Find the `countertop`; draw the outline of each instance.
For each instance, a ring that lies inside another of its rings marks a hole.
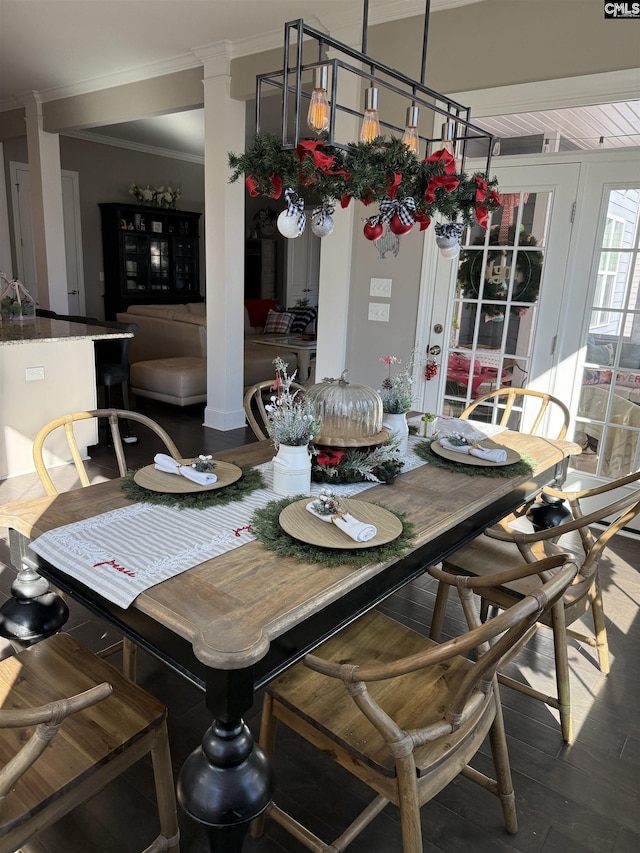
[[[133,337],[133,332],[94,325],[72,322],[66,320],[37,317],[25,318],[21,320],[0,320],[0,345],[17,344],[26,344],[36,342],[58,342],[70,340],[122,338]]]

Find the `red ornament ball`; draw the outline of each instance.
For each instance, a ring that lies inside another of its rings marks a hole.
[[[383,225],[379,222],[375,224],[368,222],[364,225],[363,233],[365,237],[370,241],[374,241],[380,238],[383,234]]]
[[[389,224],[389,228],[392,232],[398,236],[406,235],[413,227],[413,222],[408,225],[406,225],[402,222],[397,214],[394,214],[391,219]]]

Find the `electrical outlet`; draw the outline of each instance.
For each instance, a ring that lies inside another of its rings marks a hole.
[[[370,302],[368,308],[368,320],[373,321],[389,322],[389,312],[390,308],[389,304]]]
[[[26,381],[40,380],[44,379],[45,375],[45,369],[42,365],[38,367],[29,367],[25,369],[25,377]]]
[[[372,278],[370,280],[370,295],[385,298],[390,298],[391,296],[392,279]]]

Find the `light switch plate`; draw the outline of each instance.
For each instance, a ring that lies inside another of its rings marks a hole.
[[[389,314],[390,308],[389,304],[370,302],[368,310],[368,319],[371,321],[389,322]]]
[[[37,367],[29,367],[25,369],[25,377],[26,381],[40,380],[44,379],[45,375],[45,369],[42,365]]]
[[[390,298],[391,296],[392,279],[374,278],[370,278],[370,295],[385,298]]]

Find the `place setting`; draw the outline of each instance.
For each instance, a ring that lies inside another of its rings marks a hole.
[[[413,527],[403,513],[391,511],[379,504],[336,495],[331,489],[323,488],[318,495],[296,496],[273,501],[255,511],[251,519],[252,531],[263,545],[281,556],[330,567],[349,565],[355,568],[401,556],[413,541]]]
[[[135,501],[192,508],[203,508],[213,505],[219,505],[242,499],[243,495],[264,487],[264,479],[259,471],[249,466],[240,466],[229,462],[213,459],[211,455],[202,454],[194,458],[175,459],[167,454],[157,453],[152,463],[128,474],[122,481],[121,487],[127,497]]]

